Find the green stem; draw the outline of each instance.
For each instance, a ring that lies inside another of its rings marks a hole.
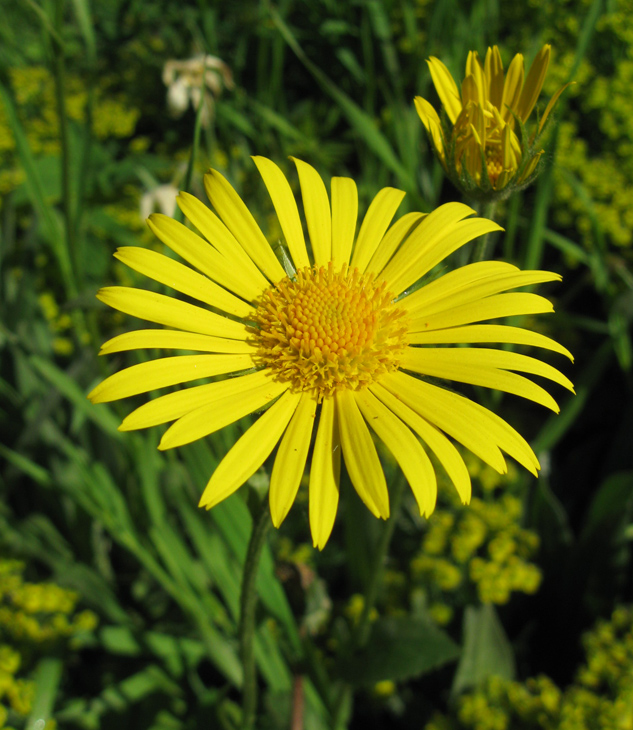
[[[473,260],[478,262],[486,260],[491,253],[491,233],[486,233],[478,242],[475,251]],[[496,201],[491,201],[477,206],[478,215],[483,218],[494,220],[494,215],[496,207]]]
[[[53,71],[57,111],[59,122],[59,129],[62,157],[62,199],[66,233],[66,244],[71,264],[70,296],[74,298],[78,293],[77,279],[78,271],[77,253],[75,243],[75,224],[73,210],[71,179],[69,131],[65,97],[65,70],[64,47],[53,36],[51,45],[53,60]],[[63,18],[64,0],[57,0],[55,7],[55,27],[60,37]]]
[[[196,114],[194,128],[192,145],[184,180],[181,189],[185,192],[189,192],[191,187],[191,183],[196,160],[199,152],[203,112],[205,103],[204,92],[205,88],[204,83],[204,72],[200,89],[201,94],[200,101]],[[183,222],[184,216],[179,208],[177,208],[174,217],[178,222]]]
[[[369,581],[366,587],[362,613],[352,635],[350,649],[351,653],[365,646],[369,639],[371,626],[371,617],[382,580],[385,561],[393,535],[405,488],[406,482],[404,477],[401,473],[390,491],[391,501],[390,509],[391,515],[385,524],[374,552]],[[352,694],[352,688],[346,684],[341,689],[336,699],[333,714],[333,730],[342,730],[345,726],[345,717],[351,702]]]
[[[260,556],[271,524],[269,508],[267,499],[259,515],[254,521],[245,561],[241,588],[239,634],[240,654],[244,673],[242,703],[243,711],[241,730],[252,730],[255,726],[257,699],[257,681],[254,650],[255,624],[255,614],[257,602],[256,580]]]

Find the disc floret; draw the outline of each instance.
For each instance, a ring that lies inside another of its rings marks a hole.
[[[406,344],[406,313],[393,303],[393,295],[386,291],[385,282],[376,282],[372,274],[362,274],[345,266],[336,273],[331,262],[327,267],[316,266],[299,269],[294,278],[287,277],[264,293],[256,311],[254,337],[258,347],[257,358],[261,365],[273,371],[277,378],[290,382],[294,391],[311,391],[319,401],[342,388],[357,390],[374,382],[383,374],[397,369]]]

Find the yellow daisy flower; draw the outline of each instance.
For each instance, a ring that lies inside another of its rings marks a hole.
[[[434,453],[465,503],[471,498],[470,476],[452,438],[503,474],[506,470],[503,450],[536,475],[539,463],[526,441],[500,417],[467,398],[430,381],[437,378],[489,387],[516,394],[558,411],[555,401],[543,388],[518,373],[536,374],[572,390],[571,382],[554,367],[520,353],[485,347],[447,347],[443,345],[505,343],[542,347],[571,357],[568,351],[550,338],[518,327],[480,323],[488,319],[553,311],[549,301],[535,294],[508,290],[561,278],[556,273],[524,271],[504,262],[479,262],[445,274],[410,293],[412,286],[461,245],[500,227],[490,220],[472,217],[474,210],[460,203],[445,204],[428,215],[409,213],[389,225],[405,194],[394,188],[383,188],[372,201],[356,236],[358,202],[355,181],[337,176],[331,180],[331,201],[315,168],[295,158],[310,246],[306,242],[300,213],[286,177],[269,158],[253,158],[272,199],[285,238],[287,274],[243,200],[217,170],[207,172],[204,186],[217,215],[192,195],[181,193],[177,203],[199,234],[163,214],[153,214],[147,222],[159,239],[194,269],[154,251],[131,247],[119,248],[114,256],[130,267],[203,305],[136,288],[117,286],[101,289],[99,299],[117,310],[161,325],[167,329],[142,329],[120,335],[103,344],[102,354],[149,347],[195,352],[140,363],[108,377],[88,395],[95,404],[205,378],[228,376],[161,396],[135,409],[119,427],[124,431],[174,422],[165,432],[158,448],[169,449],[198,440],[249,414],[264,411],[228,452],[205,488],[199,505],[211,508],[242,486],[279,444],[271,475],[269,499],[273,523],[279,527],[294,501],[310,452],[309,515],[314,545],[322,549],[331,533],[338,505],[341,458],[360,497],[375,517],[388,518],[390,497],[372,433],[392,452],[409,482],[421,513],[430,516],[436,501],[436,475],[427,451]]]
[[[565,86],[561,87],[553,96],[532,135],[528,135],[524,126],[530,116],[542,89],[551,54],[551,45],[545,45],[534,59],[526,78],[523,54],[516,54],[505,75],[498,47],[488,48],[484,64],[475,50],[468,53],[466,72],[460,91],[447,68],[438,58],[431,57],[428,62],[433,82],[451,125],[444,126],[432,105],[420,96],[415,98],[416,109],[427,131],[435,152],[448,175],[457,187],[473,197],[504,197],[533,180],[543,150],[537,143],[547,120]]]

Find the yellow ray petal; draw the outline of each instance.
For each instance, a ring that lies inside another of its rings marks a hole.
[[[475,140],[480,148],[480,151],[485,149],[487,141],[486,130],[486,118],[482,106],[475,106],[472,111],[472,122],[471,126]],[[481,151],[480,153],[479,159],[481,165]]]
[[[475,422],[479,423],[481,429],[485,436],[493,440],[504,451],[535,476],[539,476],[540,464],[532,449],[524,438],[504,420],[495,413],[475,402],[469,400],[469,405],[464,417],[472,417]]]
[[[471,482],[468,470],[459,452],[443,433],[424,419],[392,393],[378,383],[374,383],[369,389],[377,397],[392,411],[414,430],[433,452],[454,484],[462,503],[469,503],[471,496]]]
[[[251,368],[254,364],[252,357],[246,354],[212,354],[210,355],[192,355],[163,358],[134,365],[112,375],[95,387],[88,397],[94,403],[108,402],[157,389],[198,379]]]
[[[528,119],[540,94],[544,82],[548,67],[551,53],[551,46],[547,43],[539,52],[536,56],[531,66],[524,84],[516,109],[517,116],[525,123]]]
[[[244,325],[197,306],[163,295],[148,291],[126,287],[113,286],[101,289],[96,297],[109,306],[130,315],[169,327],[215,336],[244,340],[249,336]]]
[[[280,444],[271,475],[269,494],[271,516],[274,527],[279,527],[288,513],[295,499],[304,472],[313,429],[317,403],[316,399],[311,395],[303,393]]]
[[[254,313],[253,307],[210,280],[209,278],[170,258],[154,251],[135,247],[121,247],[115,252],[114,256],[123,263],[138,272],[173,289],[214,307],[243,318],[251,318]]]
[[[500,110],[502,100],[504,80],[503,66],[500,54],[497,45],[491,49],[489,48],[486,56],[485,67],[485,73],[488,84],[488,97],[492,105]]]
[[[483,90],[479,88],[473,75],[466,75],[462,82],[461,91],[462,105],[466,108],[469,104],[478,105],[483,105],[484,101],[483,96]]]
[[[400,293],[430,271],[433,267],[459,248],[477,237],[490,232],[504,230],[494,222],[480,218],[466,219],[448,226],[443,230],[428,238],[422,236],[421,230],[434,213],[431,213],[414,232],[404,244],[383,273],[387,280],[387,284],[390,290],[396,293]],[[401,259],[404,250],[414,238],[419,238],[419,248],[413,254],[407,266],[403,266]],[[446,206],[442,206],[433,212],[440,212]],[[391,272],[392,266],[397,259],[398,266],[394,265]],[[432,245],[428,245],[429,241],[433,241]]]
[[[416,318],[410,322],[410,332],[436,330],[505,317],[519,315],[549,313],[554,311],[551,302],[542,296],[530,293],[516,292],[495,295],[451,309],[424,317]]]
[[[468,406],[472,401],[401,372],[384,375],[379,383],[426,420],[456,440],[500,473],[507,473],[507,466],[502,454],[495,442],[482,431],[478,422],[472,419]]]
[[[208,483],[198,505],[209,509],[221,502],[235,491],[260,468],[279,440],[295,410],[300,398],[300,394],[287,391],[240,437],[218,466]]]
[[[432,57],[427,61],[429,67],[434,86],[450,120],[454,124],[462,108],[461,98],[456,84],[446,66],[438,58]]]
[[[424,367],[428,364],[435,369],[444,366],[449,370],[472,370],[482,368],[497,368],[522,372],[543,377],[559,384],[573,392],[573,385],[570,380],[554,367],[536,358],[511,351],[487,348],[430,348],[408,347],[400,363],[409,362],[414,362]],[[449,375],[445,376],[449,379],[454,379]]]
[[[512,180],[514,178],[516,170],[502,170],[498,177],[493,186],[494,190],[499,191],[503,190]]]
[[[140,349],[170,349],[237,354],[242,353],[256,353],[257,347],[245,341],[210,336],[181,331],[154,329],[146,329],[124,333],[113,338],[102,345],[99,355],[104,355],[119,352]]]
[[[384,472],[370,434],[357,405],[352,390],[338,390],[335,396],[343,457],[351,480],[360,498],[374,515],[385,519],[389,518],[389,500]]]
[[[440,119],[435,110],[430,103],[418,95],[414,100],[415,107],[420,118],[432,140],[435,150],[443,164],[445,163],[445,152]]]
[[[420,514],[428,517],[434,511],[437,495],[437,482],[435,472],[429,458],[423,448],[410,429],[386,406],[374,395],[364,388],[354,394],[356,402],[364,418],[391,452],[401,468],[410,485],[419,508]]]
[[[211,169],[204,177],[204,183],[207,194],[218,214],[228,228],[252,260],[269,280],[276,283],[286,276],[283,268],[276,258],[267,240],[247,207],[232,186],[218,171]]]
[[[413,316],[427,316],[461,306],[468,303],[477,301],[505,291],[535,284],[562,280],[561,275],[551,272],[534,270],[522,271],[517,270],[512,271],[508,265],[505,272],[500,265],[493,273],[493,266],[489,267],[490,274],[463,284],[457,289],[456,285],[465,281],[465,277],[460,276],[461,268],[429,284],[429,288],[433,287],[433,295],[438,294],[433,302],[429,299],[425,300],[421,297],[417,300],[415,309],[410,311]],[[449,279],[442,287],[442,279]],[[483,265],[480,272],[487,271]]]
[[[370,273],[379,274],[387,264],[400,245],[415,228],[419,222],[425,218],[426,214],[412,212],[406,214],[396,221],[388,230],[374,253],[366,271]]]
[[[381,276],[387,283],[388,289],[395,293],[400,293],[406,286],[396,290],[396,283],[401,280],[406,280],[411,263],[423,255],[427,248],[433,249],[439,241],[463,219],[475,213],[471,208],[460,203],[450,203],[441,206],[425,217],[404,243],[400,247],[382,272]]]
[[[471,132],[463,151],[461,162],[463,166],[467,169],[470,176],[479,183],[481,179],[482,169],[481,155],[483,147],[481,142],[474,133],[474,128],[472,124],[468,126]]]
[[[191,387],[164,395],[154,399],[134,410],[124,419],[118,430],[127,431],[147,428],[173,421],[188,413],[208,404],[247,390],[251,390],[266,385],[271,377],[267,371],[255,372],[203,385]]]
[[[400,300],[399,305],[409,312],[411,316],[417,316],[422,311],[432,311],[432,307],[438,302],[451,302],[454,295],[482,281],[495,276],[512,274],[520,271],[517,267],[506,262],[494,261],[483,261],[465,265],[447,273]]]
[[[466,76],[472,77],[476,87],[476,92],[473,99],[482,109],[487,99],[487,85],[483,67],[478,54],[476,51],[470,51],[467,59]]]
[[[180,223],[162,214],[152,214],[147,221],[148,226],[157,237],[172,250],[207,276],[247,300],[252,301],[259,297],[268,284],[262,275],[261,279],[264,285],[260,285],[247,276],[241,278],[234,262],[224,256],[210,244]]]
[[[514,458],[528,470],[535,475],[540,466],[532,450],[523,437],[505,421],[487,409],[461,395],[422,381],[413,379],[403,373],[396,373],[398,386],[408,388],[407,397],[401,396],[413,409],[457,440],[500,473],[508,471],[499,448]],[[392,391],[393,384],[384,381],[385,387]]]
[[[536,168],[542,155],[545,152],[542,150],[532,158],[520,177],[519,182],[520,182],[530,177]]]
[[[504,86],[500,111],[503,119],[507,122],[514,123],[512,112],[516,112],[516,106],[522,90],[524,77],[524,60],[522,54],[516,54],[509,67],[507,73]]]
[[[182,212],[198,230],[226,259],[239,265],[240,277],[249,279],[249,286],[256,290],[261,291],[267,287],[269,283],[233,235],[219,218],[207,206],[194,196],[181,190],[177,198],[177,202]]]
[[[516,171],[519,161],[513,148],[512,139],[513,132],[509,124],[506,124],[503,130],[501,140],[503,170],[509,170]]]
[[[337,511],[339,495],[341,449],[340,438],[334,398],[323,399],[320,413],[320,417],[311,465],[309,492],[309,518],[313,542],[313,546],[321,550],[327,542],[332,531]]]
[[[558,89],[552,97],[549,102],[540,120],[538,130],[539,134],[541,133],[550,114],[558,100],[563,91],[573,82],[569,82]]]
[[[509,454],[535,476],[540,467],[537,459],[529,445],[521,435],[502,419],[487,409],[461,395],[413,378],[402,373],[396,373],[385,378],[382,383],[385,387],[425,418],[439,427],[500,473],[506,473],[507,468],[500,449]]]
[[[295,198],[286,177],[278,166],[270,160],[261,156],[252,157],[260,173],[269,192],[293,261],[296,268],[301,268],[310,266],[303,230]]]
[[[332,238],[331,229],[332,223],[329,200],[325,186],[322,179],[316,170],[310,165],[298,159],[291,157],[297,168],[301,189],[305,216],[311,243],[315,264],[319,266],[327,265],[331,257],[332,247]]]
[[[401,358],[400,366],[404,369],[428,376],[477,385],[515,394],[538,403],[554,411],[560,412],[556,402],[543,388],[523,377],[507,370],[511,369],[538,375],[559,383],[573,392],[573,387],[570,381],[553,367],[534,358],[516,353],[485,348],[421,348],[409,347]]]
[[[378,247],[396,211],[405,195],[403,191],[393,188],[383,188],[374,198],[367,211],[360,230],[352,258],[351,267],[357,267],[360,273],[364,273],[371,258]]]
[[[345,177],[333,177],[331,181],[332,215],[332,260],[337,270],[344,264],[349,264],[355,236],[358,210],[358,198],[356,182],[352,179]]]
[[[270,380],[262,385],[242,390],[231,395],[220,398],[207,405],[202,406],[180,417],[164,434],[159,444],[159,449],[164,450],[184,445],[204,437],[221,429],[247,415],[263,408],[287,389],[289,384]]]
[[[564,355],[573,361],[573,356],[567,349],[554,340],[541,334],[523,328],[505,325],[471,325],[427,332],[420,332],[408,335],[409,344],[425,344],[498,343],[507,343],[539,347],[560,353]]]

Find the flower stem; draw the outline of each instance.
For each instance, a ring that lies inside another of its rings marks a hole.
[[[473,260],[478,262],[486,260],[492,252],[491,245],[491,233],[487,233],[478,241]],[[477,206],[477,212],[480,217],[494,220],[494,215],[496,207],[496,202],[494,200]]]
[[[385,523],[373,556],[369,580],[365,592],[363,609],[352,635],[350,646],[350,653],[364,647],[369,639],[371,626],[371,617],[382,580],[385,561],[393,535],[405,488],[406,480],[400,473],[395,483],[390,489],[391,503],[390,508],[391,516]],[[350,706],[352,695],[352,688],[346,684],[341,689],[336,699],[333,714],[333,730],[342,730],[345,726],[345,716]]]
[[[242,706],[243,710],[242,725],[242,730],[252,730],[255,726],[257,699],[257,681],[254,650],[255,624],[255,615],[257,602],[256,579],[261,554],[271,522],[268,502],[266,499],[259,515],[254,518],[252,531],[245,560],[242,581],[240,604],[239,638],[240,654],[244,673],[243,683]]]

